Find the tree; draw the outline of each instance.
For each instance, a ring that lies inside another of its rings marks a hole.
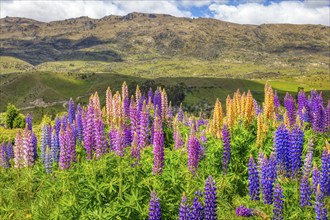
[[[14,126],[14,122],[15,118],[19,115],[19,111],[13,104],[9,103],[8,102],[6,113],[6,127],[12,129]]]

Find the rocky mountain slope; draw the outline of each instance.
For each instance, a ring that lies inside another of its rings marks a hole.
[[[314,65],[329,64],[330,28],[322,25],[296,25],[284,24],[250,25],[241,25],[213,19],[197,18],[199,19],[181,18],[159,14],[131,13],[125,16],[107,16],[100,19],[94,19],[86,17],[81,17],[46,23],[24,18],[8,17],[0,19],[0,56],[9,56],[18,58],[34,65],[49,61],[78,60],[112,61],[119,62],[134,59],[142,60],[163,59],[170,59],[174,57],[180,59],[223,60],[237,62],[267,63],[272,62],[286,62],[309,63]]]

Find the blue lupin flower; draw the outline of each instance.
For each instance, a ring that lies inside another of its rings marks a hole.
[[[289,157],[290,153],[289,138],[289,132],[287,128],[286,128],[284,124],[281,124],[277,129],[275,133],[274,140],[276,155],[278,170],[280,174],[286,174],[290,173],[291,169],[290,168],[290,161]]]
[[[276,184],[274,191],[274,220],[282,220],[283,218],[283,208],[284,204],[283,197],[284,199],[283,192],[283,191],[280,185],[278,184]]]
[[[202,193],[201,191],[197,191],[196,193],[195,191],[195,196],[190,211],[189,219],[194,220],[203,220],[204,218],[204,210],[202,202],[200,200],[201,196],[202,198]]]
[[[304,137],[304,133],[300,127],[296,126],[292,129],[292,130],[290,134],[290,148],[289,146],[291,169],[291,176],[293,177],[297,177],[299,173],[300,169],[302,165],[302,158],[301,160],[303,147]]]
[[[217,192],[216,184],[212,176],[209,176],[206,181],[205,186],[205,193],[204,191],[205,196],[205,200],[204,219],[207,220],[216,220],[217,218],[216,208],[217,208],[217,201],[216,190]]]
[[[155,191],[152,191],[150,197],[151,195],[149,210],[149,220],[161,220],[161,213],[160,200],[157,196]]]
[[[260,200],[260,195],[259,180],[258,171],[254,160],[252,156],[250,156],[248,167],[249,183],[249,189],[250,199],[253,200]]]
[[[184,195],[183,194],[182,198],[179,211],[179,220],[188,220],[189,218],[189,206],[187,201],[187,197]]]

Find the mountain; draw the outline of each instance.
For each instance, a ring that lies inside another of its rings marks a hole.
[[[16,57],[33,65],[37,65],[45,62],[54,61],[84,60],[91,61],[122,62],[129,60],[178,59],[194,59],[210,61],[250,62],[264,64],[278,62],[289,62],[316,65],[329,64],[330,28],[326,26],[316,25],[271,24],[259,25],[243,25],[226,22],[214,19],[200,18],[195,19],[174,17],[169,15],[157,14],[131,13],[125,16],[116,16],[112,15],[97,19],[82,17],[50,22],[41,22],[30,19],[13,17],[6,17],[1,19],[0,40],[1,47],[0,56]]]

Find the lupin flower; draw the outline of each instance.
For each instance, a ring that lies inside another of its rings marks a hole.
[[[250,209],[242,205],[236,208],[236,216],[241,217],[251,217],[252,215],[252,209]]]
[[[24,166],[27,167],[32,167],[34,164],[35,156],[34,158],[35,153],[35,149],[33,141],[32,132],[33,131],[28,130],[28,127],[26,127],[23,133],[23,149],[24,155],[23,153],[24,162]]]
[[[137,108],[136,104],[134,100],[134,99],[133,95],[131,98],[130,109],[130,119],[131,131],[133,135],[136,132],[138,132],[138,119]]]
[[[154,176],[156,174],[161,174],[163,169],[164,163],[164,135],[162,127],[162,121],[160,117],[156,115],[156,117],[154,121],[154,128],[153,147],[154,161],[153,172]]]
[[[26,116],[25,121],[28,127],[28,130],[32,131],[32,116],[29,112]]]
[[[138,145],[138,140],[137,135],[138,134],[134,133],[133,138],[131,149],[131,155],[134,160],[136,160],[136,164],[138,164],[140,160],[140,149]]]
[[[157,89],[154,94],[153,105],[154,103],[154,110],[155,114],[157,111],[158,116],[160,116],[161,118],[162,114],[162,96],[160,88],[157,88]]]
[[[322,191],[320,189],[320,185],[317,185],[316,197],[316,201],[314,207],[315,212],[316,216],[316,220],[327,220],[328,218],[328,213],[324,203],[324,195]]]
[[[325,132],[326,132],[330,131],[330,101],[329,99],[327,106],[325,110],[325,119],[324,126]]]
[[[199,156],[199,150],[200,144],[196,135],[195,131],[194,126],[191,126],[191,129],[190,134],[188,140],[188,168],[190,172],[195,176],[198,168]]]
[[[189,218],[189,207],[188,203],[187,198],[184,193],[184,196],[183,194],[182,198],[179,210],[179,220],[188,220]]]
[[[14,159],[15,163],[15,168],[22,168],[24,166],[23,153],[24,155],[23,148],[23,133],[22,135],[21,131],[18,131],[16,135],[14,147],[14,151],[15,157]]]
[[[184,113],[182,108],[182,104],[181,102],[177,115],[177,119],[179,122],[183,122],[184,117]]]
[[[275,111],[278,112],[280,105],[280,100],[278,96],[277,92],[275,89],[274,98],[274,103]]]
[[[174,149],[176,150],[182,147],[183,145],[183,141],[182,136],[178,127],[179,126],[175,126],[174,133],[173,132],[174,138]]]
[[[203,220],[204,218],[204,210],[202,202],[200,200],[201,196],[202,198],[202,193],[201,191],[197,191],[196,193],[195,191],[195,196],[191,207],[190,210],[189,219],[198,220]]]
[[[255,115],[259,115],[259,113],[261,113],[260,107],[259,106],[256,100],[254,99],[253,98],[254,107]]]
[[[220,134],[222,126],[223,120],[222,107],[221,102],[217,99],[215,104],[213,112],[212,125],[212,132],[214,137],[220,138]]]
[[[284,199],[283,192],[283,191],[280,185],[277,183],[274,190],[274,215],[273,219],[276,220],[282,220],[283,218],[283,208],[284,204],[283,197]]]
[[[61,128],[62,128],[66,129],[68,124],[68,119],[66,114],[63,114],[61,121]]]
[[[15,157],[14,155],[14,151],[13,146],[11,142],[8,142],[6,150],[7,155],[9,159],[11,159]]]
[[[68,131],[66,130],[62,127],[60,131],[59,137],[60,149],[60,153],[59,166],[61,170],[64,170],[70,168],[71,164],[70,147],[71,149],[70,142],[70,137]]]
[[[45,124],[43,124],[41,130],[41,144],[40,142],[41,146],[41,159],[43,163],[45,159],[45,155],[46,147],[50,145],[50,140],[51,136],[50,131],[50,126]]]
[[[291,176],[293,177],[297,177],[299,173],[300,169],[302,165],[302,158],[301,160],[303,147],[304,137],[304,133],[300,127],[296,126],[291,130],[290,135],[290,139],[289,141],[290,145],[289,150],[290,154],[291,172]]]
[[[217,215],[216,211],[217,207],[217,195],[216,197],[217,191],[216,184],[212,176],[209,176],[206,180],[204,192],[205,196],[205,202],[204,219],[207,220],[215,220],[217,219]]]
[[[227,125],[226,124],[223,126],[222,133],[223,151],[222,166],[223,173],[226,174],[228,170],[228,165],[229,167],[231,153],[230,146],[230,133],[229,133]]]
[[[302,90],[300,90],[298,94],[297,103],[298,101],[298,112],[297,112],[300,117],[300,119],[303,119],[303,109],[304,109],[306,105],[306,100],[307,102],[305,92]]]
[[[56,115],[55,124],[55,129],[58,137],[61,127],[61,119],[57,116]]]
[[[249,182],[249,187],[250,199],[253,200],[260,200],[259,194],[260,196],[259,179],[258,172],[255,161],[254,160],[252,156],[250,156],[248,168]]]
[[[160,200],[157,196],[155,191],[152,191],[150,197],[151,197],[150,201],[149,212],[149,220],[161,220],[161,211]]]
[[[77,105],[76,118],[75,116],[76,120],[76,131],[77,135],[78,143],[81,144],[83,140],[83,126],[82,113],[82,109],[80,105],[80,104]]]
[[[320,173],[316,164],[315,164],[313,168],[312,177],[312,185],[313,191],[316,195],[317,189],[317,185],[321,184],[320,183]]]
[[[285,107],[287,111],[287,115],[290,123],[290,126],[294,125],[295,123],[296,116],[295,101],[293,97],[288,93],[286,93],[284,100],[284,107]]]
[[[128,88],[126,83],[125,80],[122,86],[122,94],[123,110],[123,114],[125,118],[129,116],[130,102],[128,92]]]
[[[115,143],[114,148],[116,155],[120,156],[124,156],[124,148],[125,134],[123,130],[122,125],[120,125],[118,129],[116,131]]]
[[[143,148],[147,146],[149,131],[149,114],[146,107],[146,103],[144,100],[143,105],[140,113],[138,129],[138,143],[140,148]]]
[[[94,119],[94,129],[95,151],[96,159],[98,159],[103,155],[106,153],[107,147],[107,142],[105,136],[104,125],[101,117],[96,119]]]
[[[321,164],[322,169],[322,173],[320,179],[320,188],[323,194],[326,195],[330,195],[330,152],[325,148],[323,151],[321,159],[322,161],[322,166]]]
[[[274,140],[276,155],[276,156],[279,172],[283,174],[287,174],[291,172],[290,165],[290,161],[289,154],[290,156],[289,136],[289,132],[287,128],[286,128],[284,124],[281,124],[277,129],[275,133]]]
[[[45,165],[46,173],[52,173],[52,155],[51,151],[50,146],[47,146],[45,152]]]
[[[303,207],[307,206],[311,206],[311,201],[310,203],[311,197],[311,190],[310,183],[308,177],[304,176],[303,176],[301,181],[300,190],[300,206]]]
[[[84,118],[83,135],[84,147],[86,151],[87,156],[87,160],[89,160],[92,158],[93,152],[94,142],[94,138],[95,134],[93,133],[95,132],[94,127],[94,109],[92,105],[91,104],[88,106],[88,110],[86,114],[84,114]]]
[[[273,182],[270,178],[269,175],[269,167],[271,167],[267,164],[269,163],[266,157],[265,156],[262,160],[261,165],[261,183],[262,187],[263,199],[264,204],[272,204],[273,200],[272,201],[273,195]]]
[[[0,147],[0,166],[2,166],[4,168],[9,168],[10,166],[9,159],[10,159],[7,153],[7,145],[3,142]]]
[[[74,102],[72,98],[71,97],[68,103],[68,115],[69,123],[72,124],[73,122],[74,120],[75,122],[75,106]]]
[[[59,160],[60,154],[60,150],[59,139],[55,129],[54,129],[51,136],[51,149],[52,157],[52,161],[58,162]]]

